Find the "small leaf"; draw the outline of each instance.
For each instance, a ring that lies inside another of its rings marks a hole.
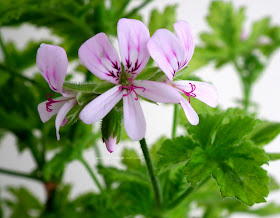
[[[169,140],[169,139],[165,140],[160,148],[157,153],[161,156],[158,161],[156,171],[159,175],[160,174],[178,165],[183,164],[187,162],[192,151],[198,144],[188,137],[178,137],[173,140]]]
[[[164,28],[168,29],[172,31],[173,29],[173,25],[176,21],[176,11],[177,5],[173,5],[171,6],[167,6],[161,14],[157,9],[154,9],[151,14],[149,25],[149,29],[151,34],[152,35],[157,29]]]
[[[272,141],[280,132],[280,123],[269,122],[265,121],[266,122],[260,122],[257,126],[248,137],[248,139],[252,140],[256,145],[262,146],[266,145]]]

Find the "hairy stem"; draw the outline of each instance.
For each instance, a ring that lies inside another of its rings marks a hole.
[[[137,7],[132,10],[129,12],[127,12],[129,13],[123,16],[124,17],[128,18],[131,17],[132,15],[136,15],[135,14],[149,3],[153,0],[147,0],[145,1]]]
[[[20,74],[12,69],[2,64],[0,64],[0,71],[6,73],[8,73],[21,79],[29,82],[35,85],[37,85],[36,81],[33,80],[21,74]]]
[[[176,133],[178,121],[178,104],[174,104],[174,110],[173,121],[172,134],[172,138],[173,140],[176,136]]]
[[[84,165],[84,166],[87,170],[90,175],[95,183],[98,187],[101,193],[102,191],[103,193],[103,189],[100,183],[94,173],[89,165],[85,160],[81,158],[81,159],[78,160]]]
[[[158,209],[161,205],[161,194],[159,184],[157,179],[154,173],[154,169],[150,155],[148,149],[145,139],[144,137],[143,139],[139,141],[141,146],[142,152],[143,152],[146,163],[148,170],[148,171],[152,184],[155,196],[156,207],[157,205]]]
[[[172,202],[168,205],[168,209],[172,209],[176,207],[176,206],[180,204],[191,194],[196,190],[197,190],[207,182],[210,178],[211,177],[207,177],[206,179],[201,182],[198,186],[194,187],[191,186],[184,192]]]
[[[38,176],[28,174],[16,171],[9,170],[0,168],[0,173],[6,174],[8,175],[20,177],[25,178],[31,179],[39,181],[42,181],[42,179]]]

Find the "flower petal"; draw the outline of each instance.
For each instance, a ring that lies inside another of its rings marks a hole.
[[[181,95],[176,89],[169,85],[165,83],[163,83],[152,81],[140,80],[136,80],[132,82],[134,83],[133,84],[141,88],[136,88],[135,90],[137,94],[145,98],[155,102],[164,103],[179,103],[181,99]],[[145,89],[141,89],[142,87]]]
[[[195,45],[194,44],[194,40],[191,32],[190,25],[185,21],[180,20],[182,21],[177,21],[173,26],[175,31],[178,38],[184,46],[185,52],[185,65],[189,64],[188,63],[191,59],[194,52]]]
[[[195,93],[196,98],[210,106],[215,108],[217,106],[218,102],[218,96],[216,88],[212,84],[204,82],[193,81],[189,81],[185,80],[186,81],[176,81],[172,82],[172,85],[182,91],[183,89],[185,92],[189,92],[192,90],[191,85],[191,84],[195,85],[195,89],[193,92],[194,95]]]
[[[68,101],[60,108],[60,109],[57,114],[56,118],[55,123],[56,130],[57,140],[60,140],[59,130],[60,126],[65,125],[64,120],[67,114],[77,103],[76,99],[72,99]]]
[[[119,58],[115,50],[112,46],[108,38],[105,33],[99,33],[91,38],[84,42],[79,49],[79,56],[80,60],[85,67],[96,76],[103,80],[107,81],[114,84],[118,84],[121,71],[121,66]]]
[[[36,62],[37,68],[48,83],[51,89],[56,92],[62,93],[62,89],[63,85],[66,75],[68,64],[67,56],[65,50],[62,48],[58,46],[51,45],[45,44],[41,44],[38,50],[37,49]]]
[[[70,99],[71,98],[61,97],[57,97],[59,98],[54,98],[55,103],[52,103],[50,107],[49,105],[49,110],[46,109],[48,108],[47,105],[48,101],[45,101],[41,103],[38,105],[38,109],[39,115],[43,123],[47,122],[53,115],[57,114],[60,109],[65,103],[66,101]]]
[[[96,98],[84,107],[81,112],[79,116],[79,117],[84,123],[88,124],[92,124],[97,122],[106,116],[117,103],[121,100],[123,95],[122,91],[120,91],[119,86],[115,86],[101,95]]]
[[[172,80],[176,72],[183,68],[181,67],[185,65],[185,53],[184,48],[181,42],[173,33],[168,30],[164,29],[158,29],[153,35],[149,41],[147,45],[150,54],[153,59],[170,80]]]
[[[106,145],[107,150],[111,153],[113,152],[116,145],[117,139],[117,137],[113,138],[115,137],[111,136],[110,137],[109,139],[104,139],[104,141]]]
[[[139,100],[135,100],[133,94],[126,95],[128,96],[123,97],[123,101],[124,121],[124,126],[127,134],[132,140],[137,141],[138,141],[144,138],[146,131],[146,123],[145,119]],[[127,90],[123,91],[127,93]]]
[[[180,102],[181,106],[182,106],[186,116],[189,122],[193,125],[197,125],[199,122],[199,118],[197,114],[190,104],[186,99],[182,97],[181,101]]]
[[[117,30],[118,34],[119,48],[123,65],[124,65],[125,70],[132,79],[136,78],[139,73],[143,70],[147,63],[150,57],[149,53],[147,49],[147,43],[150,37],[149,30],[142,22],[137,20],[123,18],[118,21]]]

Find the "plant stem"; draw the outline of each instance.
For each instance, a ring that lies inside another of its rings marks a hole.
[[[251,89],[252,85],[248,82],[248,79],[243,75],[247,75],[244,73],[244,69],[241,68],[238,64],[236,60],[233,62],[235,69],[236,69],[238,73],[243,86],[243,107],[245,111],[248,111],[248,109],[250,105]]]
[[[174,107],[173,123],[172,132],[172,138],[173,140],[176,136],[176,134],[178,119],[178,104],[175,104]]]
[[[0,70],[5,73],[9,73],[12,74],[12,75],[24,80],[29,82],[35,85],[37,85],[36,81],[33,80],[25,76],[20,74],[12,69],[2,64],[0,64]]]
[[[95,175],[87,162],[82,158],[79,159],[79,160],[84,166],[87,170],[90,175],[95,183],[98,187],[101,193],[102,191],[103,193],[103,189],[100,183]]]
[[[248,111],[248,109],[250,105],[251,90],[251,86],[249,85],[244,81],[243,82],[243,106],[245,111]]]
[[[127,14],[122,17],[124,17],[128,18],[132,16],[132,15],[136,15],[135,14],[149,3],[153,0],[147,0],[141,4],[137,7],[132,10]]]
[[[42,181],[40,177],[24,173],[16,171],[6,170],[8,169],[1,169],[0,167],[0,173],[1,173],[13,176],[21,177],[35,180],[40,181]]]
[[[172,209],[174,208],[181,203],[192,193],[193,193],[193,191],[197,190],[207,182],[210,178],[210,176],[208,177],[199,184],[198,186],[194,187],[191,186],[177,198],[172,202],[168,205],[168,209]]]
[[[155,196],[156,207],[157,205],[158,209],[161,205],[161,196],[159,184],[157,178],[156,178],[154,173],[154,169],[150,155],[148,149],[145,139],[144,137],[143,139],[139,141],[145,159],[149,174],[152,184]]]

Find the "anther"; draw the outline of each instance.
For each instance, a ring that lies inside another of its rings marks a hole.
[[[128,78],[129,83],[130,81],[130,86],[120,86],[119,88],[120,90],[127,89],[130,91],[128,93],[123,95],[123,97],[125,97],[132,93],[133,91],[136,97],[133,99],[138,100],[138,96],[135,90],[136,89],[142,89],[142,93],[143,91],[144,93],[145,89],[144,87],[140,87],[136,86],[132,83],[132,79],[130,78]]]
[[[191,91],[189,92],[185,92],[187,91],[182,90],[185,95],[189,98],[189,104],[190,102],[190,97],[196,97],[196,94],[192,92],[194,92],[196,88],[196,86],[194,84],[190,83],[189,83],[191,87]]]

